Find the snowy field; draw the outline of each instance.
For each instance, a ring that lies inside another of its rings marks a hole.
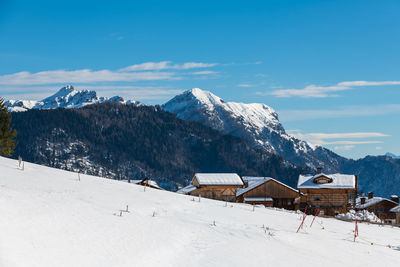
[[[258,207],[253,212],[253,207],[245,204],[234,204],[195,198],[174,193],[141,187],[137,185],[84,175],[78,181],[78,174],[32,164],[25,163],[24,170],[19,169],[17,161],[0,157],[0,266],[41,266],[95,267],[108,266],[244,266],[333,266],[400,266],[400,228],[363,223],[359,225],[359,238],[353,243],[354,224],[334,219],[317,218],[310,229],[311,217],[307,217],[304,228],[296,234],[302,214]],[[129,212],[121,212],[128,204]]]

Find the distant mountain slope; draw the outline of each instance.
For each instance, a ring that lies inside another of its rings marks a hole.
[[[400,159],[400,156],[398,156],[392,153],[388,152],[384,155],[395,159]]]
[[[181,119],[198,121],[223,133],[241,137],[247,140],[254,146],[259,147],[271,153],[275,153],[289,160],[295,164],[305,166],[312,168],[323,167],[326,171],[335,172],[340,170],[339,166],[345,159],[327,149],[319,146],[313,147],[306,142],[298,139],[286,133],[278,118],[278,114],[270,107],[264,104],[256,103],[249,104],[230,102],[226,102],[210,92],[202,90],[198,88],[194,88],[175,97],[161,107],[165,110],[174,113]]]
[[[102,97],[98,97],[95,91],[82,90],[78,92],[73,86],[69,85],[62,88],[57,92],[55,94],[40,101],[26,100],[10,100],[6,101],[5,105],[8,106],[9,111],[25,111],[31,109],[53,109],[62,107],[63,108],[79,108],[88,105],[97,103],[110,102],[115,102],[127,104],[137,104],[138,102],[130,100],[126,101],[121,97],[115,96],[110,98]]]
[[[273,176],[294,186],[298,175],[306,170],[294,166],[279,156],[251,146],[243,139],[223,134],[197,122],[181,120],[172,114],[150,106],[123,105],[110,102],[88,106],[78,109],[30,110],[26,112],[12,112],[13,125],[18,131],[18,144],[15,156],[21,155],[25,159],[29,161],[63,169],[72,170],[103,176],[118,178],[118,176],[136,178],[151,177],[168,189],[175,189],[188,183],[195,172],[236,172],[242,175],[250,175]]]
[[[400,160],[385,156],[368,156],[358,160],[347,160],[345,164],[342,167],[343,172],[356,174],[360,177],[359,182],[361,187],[365,192],[372,191],[374,192],[376,196],[381,196],[388,197],[392,194],[400,195]]]

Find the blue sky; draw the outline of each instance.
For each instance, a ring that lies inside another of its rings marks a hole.
[[[151,104],[163,103],[184,90],[196,87],[211,91],[227,101],[262,102],[277,110],[283,124],[290,133],[316,144],[321,144],[346,157],[359,158],[369,154],[377,155],[389,152],[400,154],[400,73],[400,53],[398,48],[400,39],[400,1],[339,1],[125,1],[16,1],[0,0],[0,95],[8,99],[42,99],[66,84],[72,84],[78,89],[92,89],[105,96],[119,95]]]

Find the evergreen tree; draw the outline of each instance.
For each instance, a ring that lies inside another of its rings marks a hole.
[[[17,134],[16,130],[13,130],[11,126],[11,115],[8,111],[3,98],[0,98],[0,155],[7,156],[11,156],[17,144],[15,138]]]

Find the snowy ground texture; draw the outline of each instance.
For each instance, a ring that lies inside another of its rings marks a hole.
[[[353,243],[354,223],[333,219],[317,218],[310,229],[311,217],[307,217],[304,228],[296,234],[302,214],[258,207],[241,204],[234,204],[195,198],[188,196],[147,188],[145,192],[141,186],[102,178],[80,175],[80,182],[77,174],[32,164],[24,163],[24,170],[19,169],[17,161],[0,157],[0,267],[15,266],[75,266],[233,266],[325,266],[400,266],[400,228],[359,223],[359,238]],[[121,212],[129,204],[129,212]]]

